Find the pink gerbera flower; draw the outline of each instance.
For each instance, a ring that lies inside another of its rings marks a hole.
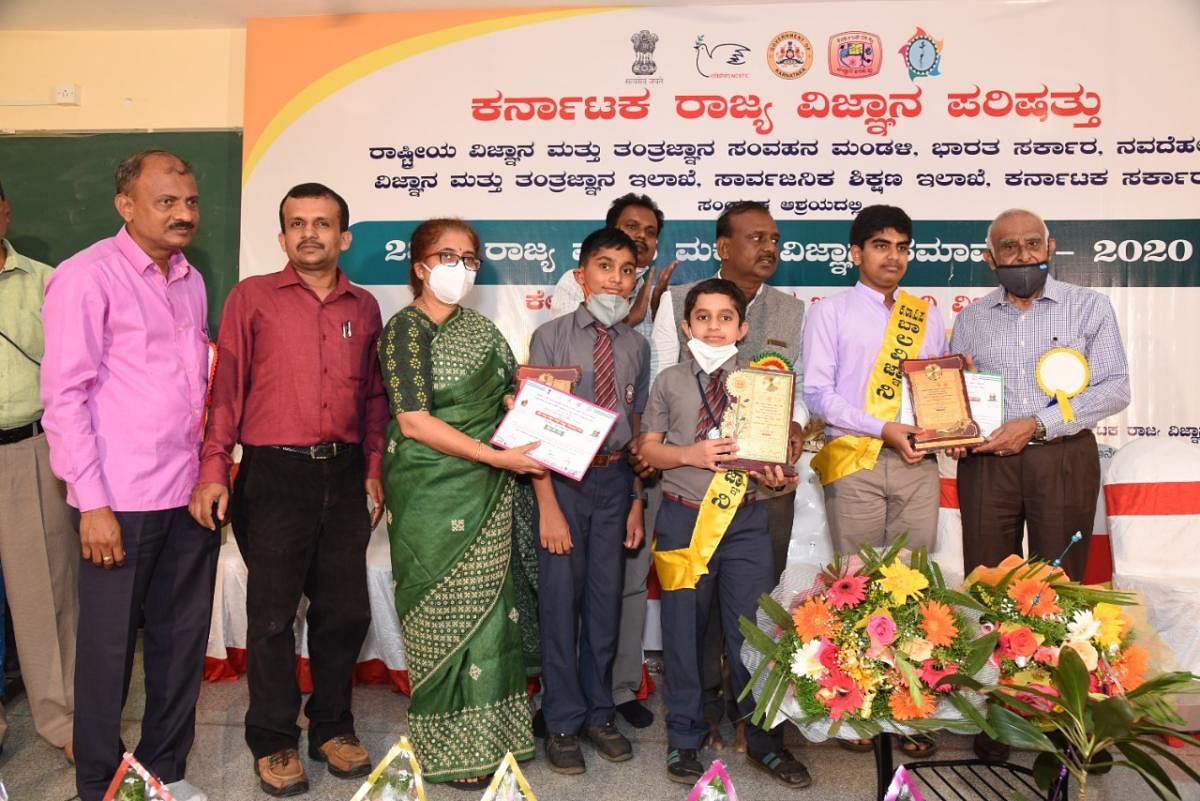
[[[837,609],[853,608],[865,599],[868,580],[867,576],[847,575],[836,580],[829,589],[826,595],[830,605]]]
[[[844,714],[857,712],[863,705],[863,695],[850,676],[841,671],[831,671],[820,680],[821,689],[817,693],[817,697],[829,710],[830,717],[835,720],[840,720]]]

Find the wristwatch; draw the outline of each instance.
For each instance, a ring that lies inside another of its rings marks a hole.
[[[1040,418],[1035,417],[1035,428],[1032,440],[1040,442],[1045,441],[1046,437],[1046,428]]]
[[[643,490],[644,491],[639,491],[631,492],[630,496],[631,500],[640,500],[644,503],[648,501],[648,496],[647,492]]]

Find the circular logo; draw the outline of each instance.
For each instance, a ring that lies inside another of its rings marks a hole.
[[[940,58],[938,43],[927,35],[919,35],[910,40],[905,56],[905,61],[911,74],[917,76],[924,76],[935,74]]]
[[[778,77],[790,80],[800,78],[811,68],[813,61],[813,48],[808,38],[796,31],[788,31],[780,34],[772,39],[767,49],[767,58],[770,68]]]

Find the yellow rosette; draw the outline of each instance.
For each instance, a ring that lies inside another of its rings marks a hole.
[[[1086,357],[1074,348],[1056,347],[1045,352],[1038,361],[1036,368],[1036,380],[1042,391],[1056,400],[1061,411],[1063,422],[1070,423],[1076,419],[1069,399],[1078,395],[1087,387],[1090,381],[1090,370]]]

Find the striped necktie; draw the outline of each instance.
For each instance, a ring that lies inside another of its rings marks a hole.
[[[616,395],[613,348],[611,336],[607,328],[598,322],[592,324],[596,331],[593,349],[593,360],[595,380],[594,397],[596,405],[616,411]]]
[[[721,419],[727,403],[727,397],[724,386],[722,369],[718,369],[710,375],[704,395],[704,400],[699,411],[695,439],[697,440],[706,439],[710,430],[715,427],[720,429]]]

